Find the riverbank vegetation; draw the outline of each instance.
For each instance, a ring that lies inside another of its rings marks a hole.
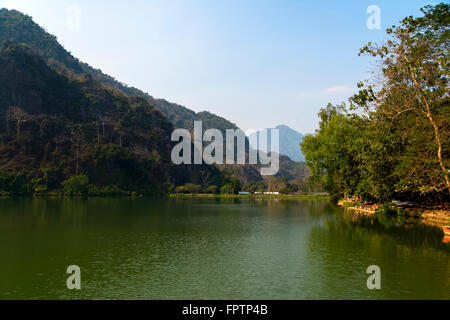
[[[247,195],[231,194],[183,194],[171,193],[170,198],[190,199],[197,198],[211,198],[228,199],[226,198],[233,199],[277,199],[286,200],[317,199],[329,199],[329,196],[322,194],[307,194],[301,195],[291,194],[293,195],[285,194],[274,195],[254,194]]]
[[[450,21],[449,5],[443,4],[423,7],[421,17],[406,17],[400,24],[387,30],[389,40],[382,44],[370,43],[361,49],[360,54],[367,54],[377,59],[377,65],[373,78],[358,84],[359,92],[349,99],[349,104],[329,105],[320,112],[320,128],[315,135],[306,136],[301,147],[312,173],[312,180],[322,185],[335,199],[354,196],[366,201],[377,203],[390,202],[394,199],[425,203],[443,204],[449,202],[450,183],[449,178],[450,160],[450,100],[448,88],[449,73]]]

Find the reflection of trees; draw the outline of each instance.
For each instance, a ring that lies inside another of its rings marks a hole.
[[[450,246],[442,243],[442,235],[438,229],[426,225],[384,216],[378,217],[368,217],[346,212],[346,213],[325,217],[311,229],[308,242],[309,251],[307,255],[308,267],[317,273],[316,280],[328,298],[348,298],[347,294],[354,298],[383,299],[437,299],[448,298],[448,291],[450,284],[448,276],[450,264],[449,256]],[[369,293],[365,289],[365,270],[371,264],[379,265],[382,269],[384,287],[382,291]]]
[[[413,248],[421,247],[442,248],[441,244],[442,238],[441,231],[437,228],[423,224],[412,218],[400,217],[393,217],[385,215],[378,215],[370,217],[360,214],[352,212],[347,212],[343,214],[335,217],[337,218],[328,220],[321,228],[328,229],[328,231],[339,232],[341,236],[347,238],[351,235],[353,236],[358,235],[362,238],[366,238],[370,236],[381,236],[385,238],[394,238],[397,243]]]

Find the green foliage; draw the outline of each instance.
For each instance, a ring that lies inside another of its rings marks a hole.
[[[92,185],[90,185],[88,194],[90,197],[107,196],[129,196],[133,194],[130,192],[125,191],[121,189],[117,186],[115,185],[111,185],[104,187],[100,187]]]
[[[80,176],[73,176],[63,182],[62,185],[64,189],[64,194],[68,196],[85,196],[89,194],[89,180],[87,176],[83,175],[78,175]]]
[[[450,103],[448,95],[450,30],[449,17],[450,5],[446,4],[422,8],[424,16],[418,18],[408,17],[403,20],[400,26],[388,30],[391,39],[382,45],[368,45],[361,49],[361,53],[367,53],[380,59],[382,80],[382,85],[358,84],[359,93],[350,98],[350,112],[343,105],[335,106],[330,104],[319,113],[320,127],[316,134],[305,137],[301,147],[312,173],[311,181],[320,183],[334,198],[356,195],[368,200],[389,201],[393,198],[406,199],[448,199],[450,192],[449,172],[450,126]]]
[[[227,194],[238,194],[241,190],[241,180],[237,178],[233,177],[227,177],[225,180],[225,184],[226,185],[222,186],[221,191],[222,194],[226,193]]]
[[[232,184],[227,184],[223,186],[222,186],[220,190],[221,192],[221,194],[235,194],[235,190]]]
[[[381,207],[378,209],[377,214],[386,215],[394,215],[398,212],[397,211],[393,209],[391,203],[387,202],[384,202]]]
[[[278,191],[282,194],[290,194],[294,192],[294,189],[291,187],[286,187],[282,188]]]
[[[205,192],[209,194],[216,194],[218,190],[218,187],[215,185],[211,185],[207,187],[206,186]]]
[[[250,183],[246,184],[243,188],[242,190],[245,191],[249,192],[252,194],[256,192],[263,192],[267,190],[267,186],[265,181],[256,181],[258,182]]]
[[[199,193],[201,193],[202,189],[203,188],[199,185],[193,184],[191,183],[187,183],[185,186],[185,187],[189,192],[194,194]]]
[[[175,188],[175,193],[183,194],[187,194],[190,193],[189,189],[188,189],[184,186],[179,186]]]
[[[192,182],[207,185],[214,181],[219,186],[221,178],[220,173],[216,168],[206,166],[199,170],[186,166],[174,168],[170,160],[172,124],[163,116],[184,127],[203,116],[208,123],[214,124],[218,121],[225,125],[225,120],[206,113],[199,115],[188,109],[163,100],[155,99],[139,90],[127,86],[76,59],[58,43],[55,37],[49,34],[29,17],[14,10],[0,9],[0,170],[16,173],[22,172],[21,178],[14,177],[4,183],[5,192],[16,194],[48,193],[62,189],[61,183],[70,177],[81,173],[87,176],[93,187],[90,194],[101,194],[120,193],[125,190],[147,195],[154,195],[167,192],[167,186]],[[38,170],[42,167],[48,168],[52,174],[48,183],[33,180],[42,178]]]
[[[33,186],[29,175],[23,172],[18,172],[0,171],[0,191],[13,195],[30,195],[33,190]]]

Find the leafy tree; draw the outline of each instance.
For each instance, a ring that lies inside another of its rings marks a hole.
[[[321,120],[320,125],[321,129],[314,135],[306,136],[302,144],[302,151],[306,158],[307,164],[310,168],[314,179],[318,179],[322,182],[325,189],[332,194],[339,196],[346,194],[352,194],[356,191],[358,182],[360,178],[358,170],[360,165],[359,158],[359,150],[355,142],[360,136],[360,127],[357,121],[348,115],[341,105],[336,107],[329,104],[326,109],[322,109],[320,113]]]
[[[179,186],[175,188],[175,193],[182,194],[186,194],[190,193],[189,189],[188,189],[184,186]]]
[[[442,3],[435,6],[427,6],[421,9],[423,16],[415,18],[411,16],[402,20],[400,25],[386,30],[390,38],[386,43],[379,45],[370,43],[361,49],[361,54],[368,54],[379,58],[382,66],[381,75],[382,83],[375,86],[364,87],[360,84],[361,91],[351,99],[353,106],[363,108],[363,110],[372,114],[378,123],[387,123],[400,128],[405,151],[402,155],[402,160],[397,170],[399,190],[424,193],[450,191],[449,168],[449,154],[450,100],[448,92],[450,32],[450,5]]]
[[[235,190],[232,184],[227,184],[223,186],[222,186],[220,190],[221,192],[221,194],[235,194]]]
[[[219,188],[215,185],[211,185],[209,186],[205,189],[206,194],[207,193],[212,194],[216,194],[218,189]]]
[[[423,16],[418,18],[408,17],[401,21],[401,26],[386,30],[391,37],[384,45],[369,44],[361,49],[361,54],[367,53],[380,59],[379,82],[358,84],[360,91],[350,98],[351,109],[347,111],[344,105],[334,106],[330,104],[319,113],[320,127],[316,134],[305,137],[301,147],[306,157],[307,164],[312,172],[311,182],[320,182],[325,189],[336,197],[355,195],[371,200],[384,201],[397,197],[405,199],[431,197],[449,197],[450,106],[448,92],[449,67],[448,54],[449,40],[450,4],[440,4],[436,6],[428,6],[422,9]]]
[[[62,185],[64,189],[64,194],[70,196],[84,196],[88,195],[89,191],[89,181],[87,176],[83,175],[78,175],[80,176],[73,176],[63,182]]]
[[[194,184],[190,183],[187,183],[185,186],[186,189],[189,190],[190,193],[195,194],[201,193],[202,187],[199,185]]]

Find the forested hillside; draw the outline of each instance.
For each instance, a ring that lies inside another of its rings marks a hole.
[[[141,98],[125,96],[121,92],[107,89],[90,78],[69,78],[50,69],[40,57],[34,54],[30,48],[24,45],[11,45],[1,51],[0,58],[0,171],[0,190],[22,194],[60,189],[63,182],[72,177],[82,177],[75,184],[87,184],[82,180],[87,177],[90,184],[100,187],[91,193],[102,193],[101,188],[115,188],[116,192],[131,191],[147,194],[163,192],[165,182],[175,178],[173,169],[170,165],[170,137],[172,126],[161,113]],[[73,191],[87,193],[86,189]]]
[[[136,88],[130,87],[105,74],[100,70],[94,68],[72,56],[66,49],[59,44],[55,36],[48,33],[41,27],[33,22],[32,18],[15,10],[0,9],[0,51],[10,44],[17,44],[22,43],[28,46],[45,60],[50,67],[60,73],[68,75],[73,78],[82,77],[89,75],[94,80],[107,86],[112,89],[116,89],[127,95],[140,97],[146,100],[153,106],[160,110],[173,125],[176,128],[184,128],[191,129],[194,120],[202,120],[206,115],[202,113],[197,113],[183,106],[169,102],[163,99],[157,99],[142,91]],[[212,122],[221,124],[224,126],[229,124],[226,120],[215,115],[208,113],[208,119]]]
[[[129,87],[74,57],[58,43],[56,38],[48,33],[28,16],[14,10],[0,9],[0,150],[0,192],[19,194],[41,193],[67,188],[69,193],[79,193],[81,188],[83,193],[102,194],[136,192],[146,194],[163,193],[177,186],[189,183],[199,184],[203,189],[213,185],[218,187],[238,179],[242,185],[263,180],[256,166],[247,165],[225,166],[173,166],[170,157],[172,145],[170,135],[174,128],[185,128],[191,131],[195,121],[202,121],[204,130],[215,127],[225,133],[225,129],[237,129],[236,125],[223,118],[208,112],[197,113],[182,106],[160,99],[156,99],[138,89]]]

